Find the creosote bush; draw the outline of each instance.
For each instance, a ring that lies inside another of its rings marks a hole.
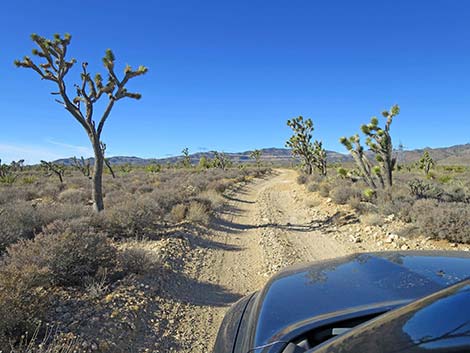
[[[469,204],[457,203],[452,204],[448,203],[439,203],[434,200],[418,200],[413,207],[411,213],[411,217],[424,235],[437,239],[445,239],[459,243],[470,243],[470,208]]]
[[[79,285],[84,277],[89,276],[94,276],[100,268],[114,269],[116,262],[116,251],[106,236],[102,234],[66,232],[62,234],[41,234],[35,237],[35,239],[27,241],[22,241],[8,248],[5,261],[9,266],[16,267],[20,272],[23,267],[33,264],[39,268],[47,269],[47,279],[50,284],[61,285]]]

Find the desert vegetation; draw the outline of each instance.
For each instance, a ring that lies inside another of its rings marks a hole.
[[[14,349],[19,351],[27,346],[40,350],[30,341],[40,341],[49,336],[43,345],[59,351],[75,347],[82,351],[93,350],[88,343],[79,342],[77,334],[80,330],[72,319],[81,313],[80,307],[86,306],[92,312],[106,309],[113,313],[111,306],[103,302],[105,297],[111,298],[116,293],[138,282],[140,278],[150,271],[163,271],[169,265],[135,244],[137,241],[170,239],[184,230],[191,232],[192,227],[204,228],[210,226],[211,219],[224,203],[224,192],[268,172],[266,168],[197,168],[187,164],[173,166],[169,169],[153,166],[141,167],[127,166],[113,178],[109,172],[104,174],[104,199],[108,205],[106,212],[94,213],[87,163],[82,159],[80,168],[60,166],[60,179],[51,174],[54,163],[35,166],[2,165],[3,176],[10,176],[0,181],[0,251],[2,255],[0,267],[0,346],[3,351]],[[51,324],[61,322],[60,334],[51,334]],[[78,303],[75,311],[62,308],[72,301]],[[26,332],[30,332],[32,337],[25,337]],[[76,329],[70,331],[71,324]]]
[[[348,138],[342,137],[340,141],[350,153],[354,160],[355,164],[330,165],[331,171],[327,178],[323,172],[315,174],[309,173],[301,174],[297,180],[300,184],[305,184],[307,189],[331,200],[338,205],[349,204],[363,219],[367,219],[374,223],[379,223],[380,215],[396,217],[409,225],[406,234],[411,237],[419,234],[433,239],[444,240],[456,243],[470,243],[470,170],[464,166],[437,165],[427,150],[416,163],[397,164],[397,152],[393,147],[391,132],[392,120],[401,112],[397,104],[382,114],[386,121],[383,129],[379,125],[379,118],[373,117],[370,123],[360,126],[369,150],[364,149],[359,133]],[[300,139],[304,132],[298,132],[295,139]]]

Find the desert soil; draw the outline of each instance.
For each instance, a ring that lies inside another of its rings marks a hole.
[[[211,228],[190,239],[184,262],[180,270],[184,279],[168,285],[171,292],[178,293],[178,300],[166,305],[164,312],[166,322],[164,335],[158,345],[162,351],[187,352],[211,352],[219,325],[231,304],[243,296],[261,288],[271,275],[289,265],[327,259],[358,252],[397,249],[407,250],[412,249],[461,248],[460,244],[438,243],[424,237],[404,238],[398,235],[404,226],[392,216],[386,217],[381,225],[364,225],[348,206],[336,206],[328,199],[306,191],[304,186],[296,183],[297,172],[292,170],[276,170],[274,174],[263,179],[257,179],[226,196],[228,203]]]

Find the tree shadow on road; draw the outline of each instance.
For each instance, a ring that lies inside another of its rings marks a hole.
[[[300,232],[309,232],[321,230],[327,233],[333,231],[328,227],[335,226],[340,226],[358,223],[359,219],[354,215],[341,212],[338,212],[324,219],[318,220],[314,220],[305,224],[293,224],[288,222],[284,224],[274,222],[270,222],[256,225],[238,223],[219,218],[212,224],[212,228],[218,231],[230,233],[239,233],[247,230],[256,229],[276,229],[285,231]]]

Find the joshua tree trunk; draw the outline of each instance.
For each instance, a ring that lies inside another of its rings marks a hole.
[[[98,140],[97,142],[92,141],[93,145],[94,153],[94,163],[92,183],[93,183],[92,193],[93,203],[93,207],[96,212],[100,212],[104,209],[104,205],[102,187],[102,179],[104,163],[104,156],[102,148],[101,149],[101,145]]]

